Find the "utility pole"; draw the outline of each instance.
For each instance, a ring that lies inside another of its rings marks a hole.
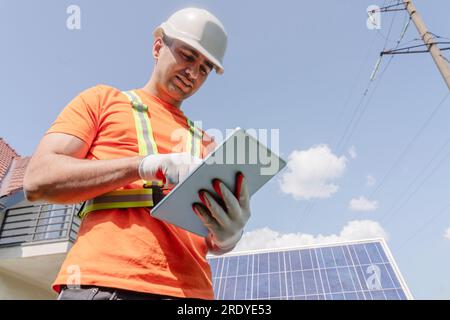
[[[432,35],[429,33],[425,24],[411,0],[403,0],[405,7],[409,14],[412,20],[416,27],[421,38],[427,47],[436,65],[444,79],[444,80],[450,90],[450,68],[441,53],[441,51],[438,46],[435,42]]]

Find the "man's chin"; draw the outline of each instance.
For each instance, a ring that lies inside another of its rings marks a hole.
[[[187,92],[187,93],[177,86],[175,85],[173,85],[170,91],[170,92],[174,99],[176,98],[182,100],[186,99],[192,95],[194,93],[191,91]]]
[[[182,91],[176,88],[171,88],[171,90],[169,90],[168,94],[172,99],[173,100],[179,103],[186,99],[190,96],[190,94],[188,95],[186,94]]]

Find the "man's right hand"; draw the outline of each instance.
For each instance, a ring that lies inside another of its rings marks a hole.
[[[148,155],[141,160],[139,167],[139,174],[142,180],[151,181],[158,180],[163,181],[165,187],[176,185],[182,180],[200,164],[202,160],[192,156],[188,153],[171,153],[169,154],[164,154]]]

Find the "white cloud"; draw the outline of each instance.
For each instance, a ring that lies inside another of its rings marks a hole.
[[[328,198],[338,190],[338,186],[331,181],[342,176],[345,170],[347,160],[345,156],[338,157],[331,152],[330,148],[326,145],[317,145],[305,151],[294,150],[289,156],[286,172],[282,175],[280,183],[281,189],[284,193],[291,194],[295,199]]]
[[[269,228],[264,228],[244,233],[242,238],[234,250],[235,251],[242,251],[262,249],[282,248],[318,244],[322,244],[365,239],[380,238],[388,239],[388,235],[378,222],[370,220],[355,220],[347,223],[342,229],[338,235],[333,234],[329,235],[316,235],[300,233],[296,233],[282,234]]]
[[[355,146],[351,146],[348,151],[351,158],[354,159],[357,157],[356,151],[356,147]]]
[[[378,207],[378,202],[374,200],[372,201],[369,200],[363,196],[359,196],[361,197],[352,199],[349,204],[349,209],[353,211],[373,211],[377,209]]]
[[[448,228],[445,230],[444,237],[444,238],[450,240],[450,228]]]
[[[371,186],[375,185],[376,181],[376,179],[371,175],[367,175],[366,180],[366,182],[367,186]]]

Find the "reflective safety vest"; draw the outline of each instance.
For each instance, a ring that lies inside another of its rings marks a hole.
[[[143,188],[115,190],[86,201],[78,215],[82,219],[86,217],[88,213],[96,210],[124,208],[145,207],[153,207],[158,200],[162,198],[162,181],[143,181]],[[149,114],[148,106],[144,104],[138,94],[134,91],[124,91],[123,93],[129,100],[131,104],[136,129],[139,151],[139,155],[144,156],[154,154],[158,154],[158,149],[154,137]],[[187,119],[187,123],[189,127],[189,135],[186,141],[186,152],[190,152],[192,156],[199,157],[202,143],[203,133],[199,128],[197,128],[191,120]]]

